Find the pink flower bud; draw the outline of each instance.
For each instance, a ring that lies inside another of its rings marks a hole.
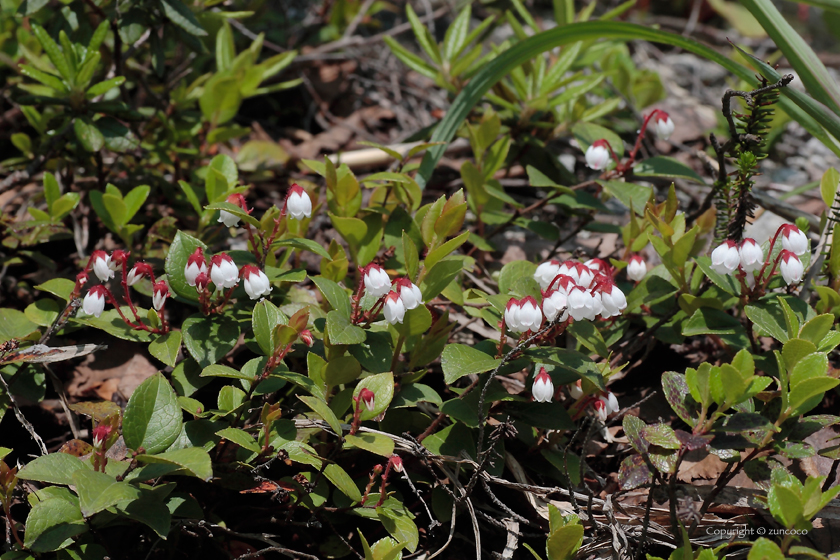
[[[358,398],[360,400],[363,402],[368,411],[373,411],[375,404],[375,395],[372,391],[367,388],[362,388],[359,393]]]
[[[202,272],[196,276],[195,281],[195,286],[197,290],[202,291],[206,289],[210,281],[209,275],[205,272]]]
[[[314,339],[313,335],[310,330],[306,329],[298,333],[301,339],[307,346],[312,347],[314,343]]]
[[[402,473],[404,469],[402,459],[397,455],[395,454],[391,456],[390,461],[393,468],[397,473]]]
[[[93,447],[96,449],[101,449],[103,445],[107,440],[113,430],[112,426],[106,425],[99,424],[92,432]]]

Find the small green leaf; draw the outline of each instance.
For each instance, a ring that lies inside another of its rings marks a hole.
[[[227,354],[235,345],[239,336],[239,328],[237,323],[228,316],[222,316],[206,317],[200,314],[196,314],[187,318],[182,325],[182,331],[184,339],[184,344],[190,354],[202,368],[206,367],[217,362]]]
[[[182,333],[179,331],[170,331],[170,332],[157,338],[149,344],[149,352],[156,358],[165,364],[174,367],[176,363],[177,357],[180,350],[182,339]]]
[[[34,552],[52,552],[70,544],[73,537],[87,531],[87,527],[83,516],[78,504],[70,500],[59,498],[49,498],[34,505],[27,518],[24,541],[24,545]],[[21,558],[32,558],[30,555]]]
[[[444,379],[447,384],[451,384],[458,379],[466,375],[483,373],[495,369],[501,362],[501,361],[472,347],[461,344],[450,344],[444,349],[441,360],[441,364],[444,374]]]
[[[73,472],[73,481],[79,496],[81,512],[86,518],[113,506],[140,498],[140,491],[127,482],[117,482],[114,477],[107,474],[86,469]]]
[[[230,441],[251,452],[258,453],[262,450],[253,437],[248,433],[242,430],[234,428],[225,428],[215,433],[220,437]]]
[[[78,470],[87,468],[84,462],[73,456],[63,453],[51,453],[37,458],[26,465],[19,472],[17,477],[23,480],[28,480],[63,485],[69,485],[73,484],[72,474]]]
[[[356,435],[346,435],[345,438],[347,445],[359,448],[384,457],[390,457],[394,451],[394,440],[382,434],[360,432]]]
[[[318,397],[310,396],[303,396],[299,395],[297,397],[329,424],[334,433],[340,436],[343,432],[339,421],[335,414],[324,400]]]
[[[76,137],[84,149],[89,152],[98,152],[104,146],[104,137],[101,132],[88,117],[77,117],[74,121],[74,129]]]
[[[149,454],[155,454],[168,448],[177,438],[181,432],[182,424],[182,413],[175,393],[167,381],[161,374],[157,373],[147,379],[135,390],[126,406],[123,423],[123,435],[126,444],[130,449],[137,450],[141,447]]]
[[[312,279],[332,309],[339,313],[346,318],[350,317],[352,310],[349,296],[345,289],[335,282],[321,276],[314,276]]]
[[[327,314],[326,329],[328,333],[330,343],[336,345],[349,345],[360,344],[365,341],[366,336],[364,329],[352,324],[349,318],[338,311],[333,310]]]
[[[203,449],[196,447],[189,447],[191,448],[179,449],[169,451],[155,455],[141,455],[137,456],[137,460],[142,463],[149,464],[169,464],[174,466],[184,474],[196,477],[205,481],[209,481],[213,475],[211,460],[209,454]]]
[[[207,32],[203,29],[193,13],[181,0],[161,0],[161,4],[165,15],[171,22],[190,34],[199,37],[207,35]]]
[[[192,255],[196,248],[200,247],[206,251],[207,247],[203,242],[181,231],[178,231],[171,245],[165,261],[165,269],[167,276],[168,283],[175,294],[191,301],[198,301],[197,289],[187,283],[184,273],[188,258]]]

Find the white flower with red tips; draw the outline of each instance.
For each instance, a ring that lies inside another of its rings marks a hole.
[[[579,321],[585,319],[594,320],[601,310],[602,306],[600,301],[596,301],[593,295],[587,290],[579,286],[575,286],[569,293],[567,297],[567,302],[569,313],[575,321]]]
[[[241,273],[243,281],[243,286],[250,299],[255,300],[266,295],[271,292],[272,288],[266,274],[255,265],[249,264],[243,267]]]
[[[736,270],[740,264],[740,255],[737,244],[731,240],[726,240],[719,246],[712,251],[711,258],[712,261],[711,266],[713,270],[723,275],[730,274]]]
[[[184,273],[185,278],[189,286],[196,286],[196,278],[202,273],[206,275],[208,273],[208,269],[204,255],[201,247],[197,247],[193,253],[188,258]]]
[[[739,248],[740,266],[746,272],[752,272],[762,267],[764,263],[764,254],[760,245],[753,238],[745,238],[741,243]]]
[[[599,288],[601,299],[602,309],[601,314],[603,318],[607,318],[621,315],[622,311],[627,307],[627,303],[625,295],[609,278],[603,278],[599,284]]]
[[[603,423],[612,414],[617,413],[620,409],[617,399],[613,393],[608,391],[605,395],[600,396],[593,404],[593,405],[599,418]]]
[[[581,379],[578,379],[577,381],[569,386],[569,393],[571,397],[576,400],[581,398],[584,394],[582,387]]]
[[[400,298],[406,310],[412,310],[424,303],[422,297],[422,293],[419,287],[411,282],[408,278],[401,277],[396,280],[396,284]]]
[[[538,331],[542,322],[542,313],[535,299],[527,295],[524,299],[518,300],[512,298],[508,303],[505,313],[505,322],[508,328],[513,332],[519,333],[534,332]]]
[[[90,288],[83,301],[83,309],[86,314],[99,318],[103,312],[108,294],[108,289],[101,285],[97,285]]]
[[[386,271],[380,266],[376,264],[370,264],[364,269],[363,280],[366,291],[372,296],[378,298],[387,295],[391,290],[391,281]]]
[[[635,282],[640,282],[645,276],[647,272],[647,269],[645,261],[642,256],[637,254],[630,257],[626,270],[628,279]]]
[[[542,307],[543,313],[547,321],[551,322],[558,321],[565,321],[568,317],[568,306],[566,292],[556,288],[545,294],[543,298]]]
[[[653,128],[658,138],[662,140],[667,140],[675,130],[675,124],[667,113],[661,110],[656,110],[653,119]]]
[[[594,170],[599,171],[606,169],[611,159],[611,156],[609,144],[605,139],[601,139],[594,142],[585,152],[585,159],[588,167]]]
[[[543,263],[538,266],[534,274],[534,278],[539,284],[542,290],[547,289],[551,283],[559,273],[561,264],[559,260],[551,260]]]
[[[220,214],[218,220],[219,223],[223,223],[227,227],[234,227],[239,226],[240,218],[234,214],[225,210],[220,210]],[[246,200],[241,193],[233,193],[227,197],[226,202],[239,206],[243,211],[248,212]]]
[[[220,253],[213,256],[211,260],[210,273],[210,277],[212,281],[218,289],[230,288],[237,285],[239,281],[239,270],[230,256],[225,253]]]
[[[796,254],[788,249],[783,249],[779,256],[780,270],[784,280],[789,285],[801,282],[804,272],[804,266]]]
[[[591,286],[595,277],[595,275],[590,268],[582,263],[574,261],[567,261],[567,263],[571,263],[569,267],[568,275],[580,286],[586,288]]]
[[[153,278],[153,269],[149,264],[142,262],[138,262],[131,268],[126,276],[126,282],[128,286],[133,286],[144,277]]]
[[[160,311],[162,309],[169,294],[169,288],[167,284],[163,279],[154,284],[153,289],[153,306],[156,311]]]
[[[801,256],[808,252],[809,244],[807,236],[799,228],[792,224],[785,224],[781,226],[782,244],[784,249],[792,252],[797,256]]]
[[[532,386],[531,391],[534,401],[543,403],[552,401],[554,393],[554,387],[553,382],[550,376],[542,366],[539,373],[536,377]]]
[[[287,212],[293,219],[300,220],[311,217],[312,213],[312,202],[307,192],[297,184],[293,184],[290,188],[285,203],[285,207]]]
[[[383,307],[383,312],[388,323],[392,324],[403,323],[406,310],[405,306],[399,294],[394,291],[390,291],[385,300]]]
[[[586,267],[590,269],[594,274],[598,274],[611,275],[612,271],[612,268],[609,263],[599,258],[593,258],[583,263]]]
[[[97,250],[91,256],[93,272],[101,282],[106,282],[114,277],[114,269],[112,266],[112,258],[105,251]]]

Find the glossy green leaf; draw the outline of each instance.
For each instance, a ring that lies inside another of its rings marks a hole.
[[[159,372],[147,379],[135,390],[126,406],[123,423],[123,436],[128,447],[137,451],[141,446],[149,454],[155,454],[168,448],[180,434],[182,426],[182,414],[175,392],[163,376]]]
[[[451,384],[458,379],[466,375],[483,373],[494,369],[502,362],[472,347],[461,344],[451,344],[446,346],[443,352],[441,360],[441,364],[444,374],[444,379],[447,384]]]
[[[154,340],[149,345],[149,352],[156,358],[165,364],[174,367],[180,350],[182,339],[182,333],[179,331],[170,331],[169,333],[160,336]]]
[[[187,318],[183,323],[182,330],[185,346],[190,354],[202,368],[204,368],[221,360],[235,345],[239,336],[239,328],[236,322],[228,316],[218,316],[206,317],[198,313]]]

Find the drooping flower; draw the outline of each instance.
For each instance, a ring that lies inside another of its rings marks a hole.
[[[550,284],[559,273],[561,264],[560,261],[555,260],[551,260],[543,263],[538,266],[534,274],[534,278],[539,284],[542,290],[547,289]]]
[[[595,277],[595,275],[589,267],[582,263],[574,261],[570,261],[572,263],[569,267],[569,271],[568,275],[574,280],[577,285],[586,288],[590,287]]]
[[[218,289],[230,288],[237,285],[239,281],[239,271],[236,265],[230,256],[225,253],[220,253],[213,256],[211,260],[210,273],[210,277],[212,281]]]
[[[555,320],[564,321],[568,318],[568,310],[567,297],[565,292],[558,289],[554,289],[544,295],[542,305],[543,313],[547,321],[554,322]]]
[[[543,403],[552,401],[554,393],[554,386],[551,378],[546,371],[543,366],[536,377],[532,386],[531,391],[534,401]]]
[[[667,113],[661,110],[657,110],[653,118],[653,124],[654,130],[658,138],[662,140],[667,140],[675,130],[675,124]]]
[[[414,309],[424,303],[421,291],[419,287],[411,282],[408,278],[402,277],[396,280],[399,296],[406,310]]]
[[[91,258],[93,263],[92,267],[95,274],[101,282],[106,282],[114,277],[114,269],[111,268],[111,256],[104,251],[98,250],[93,252]]]
[[[645,277],[647,270],[646,264],[644,258],[637,254],[630,257],[626,270],[628,279],[635,282],[639,282]]]
[[[599,171],[606,169],[610,161],[611,157],[609,147],[609,143],[604,139],[596,141],[586,149],[585,158],[588,167],[594,170]]]
[[[733,240],[727,240],[712,251],[711,257],[712,261],[711,267],[717,272],[725,275],[730,274],[736,270],[740,264],[740,256],[737,245]]]
[[[255,265],[249,264],[243,267],[241,275],[243,280],[243,286],[250,299],[255,300],[266,295],[271,292],[272,288],[266,274]]]
[[[285,202],[287,212],[293,219],[300,220],[311,217],[312,211],[312,202],[309,196],[303,188],[296,184],[293,184],[290,189]]]
[[[606,421],[607,417],[614,413],[618,412],[620,409],[617,399],[612,392],[608,391],[605,395],[600,396],[593,404],[594,407],[599,418],[602,422]]]
[[[600,302],[596,303],[592,294],[587,290],[579,286],[575,286],[569,293],[567,297],[567,302],[569,313],[575,321],[579,321],[585,319],[594,320],[598,313],[600,313]]]
[[[793,253],[797,256],[800,256],[808,252],[808,238],[799,228],[792,224],[784,224],[782,227],[782,242],[783,248]]]
[[[196,279],[198,275],[203,273],[208,274],[208,269],[204,255],[201,247],[197,247],[187,261],[184,272],[185,278],[189,286],[196,286]]]
[[[107,289],[102,285],[97,285],[90,288],[83,301],[83,309],[86,314],[99,318],[103,313],[108,293]]]
[[[511,331],[516,333],[535,332],[539,330],[543,318],[542,313],[535,299],[531,296],[528,296],[518,301],[514,307],[512,317],[512,321],[508,321],[508,313],[506,309],[506,323]]]
[[[395,454],[391,456],[390,461],[393,468],[396,472],[401,473],[403,472],[404,468],[402,459],[397,455]]]
[[[404,304],[398,293],[394,291],[390,291],[385,300],[383,308],[383,312],[387,321],[391,324],[402,323],[405,315],[406,309]]]
[[[234,214],[225,210],[220,210],[220,214],[217,221],[224,224],[227,227],[238,227],[240,220],[240,218]],[[247,204],[244,197],[241,193],[233,193],[227,197],[226,202],[236,205],[243,209],[243,211],[248,212]]]
[[[390,292],[391,288],[391,280],[387,273],[383,268],[376,264],[370,264],[364,269],[363,279],[365,288],[370,295],[377,298],[384,296]]]
[[[583,264],[588,268],[595,274],[599,274],[610,275],[612,271],[612,268],[609,263],[599,258],[594,258],[587,261]]]
[[[779,256],[781,273],[785,282],[789,285],[801,282],[804,271],[804,266],[796,254],[788,249],[783,249]]]
[[[608,278],[601,281],[600,288],[601,301],[603,309],[601,313],[602,317],[607,318],[620,315],[623,310],[627,307],[626,295]]]
[[[367,388],[362,388],[359,393],[358,397],[360,401],[364,404],[368,411],[373,411],[375,406],[375,396],[374,392]]]
[[[128,286],[133,286],[145,276],[146,277],[153,278],[153,269],[149,264],[142,262],[138,262],[130,269],[126,276],[126,282]]]
[[[581,398],[584,394],[581,384],[581,379],[578,379],[577,381],[569,386],[569,393],[572,398],[576,400]]]
[[[164,304],[169,294],[169,288],[165,280],[160,280],[153,285],[153,306],[156,311],[160,311]]]
[[[741,268],[746,272],[751,272],[757,270],[763,266],[764,262],[764,255],[761,247],[753,238],[745,238],[741,243],[739,248],[740,264]]]

